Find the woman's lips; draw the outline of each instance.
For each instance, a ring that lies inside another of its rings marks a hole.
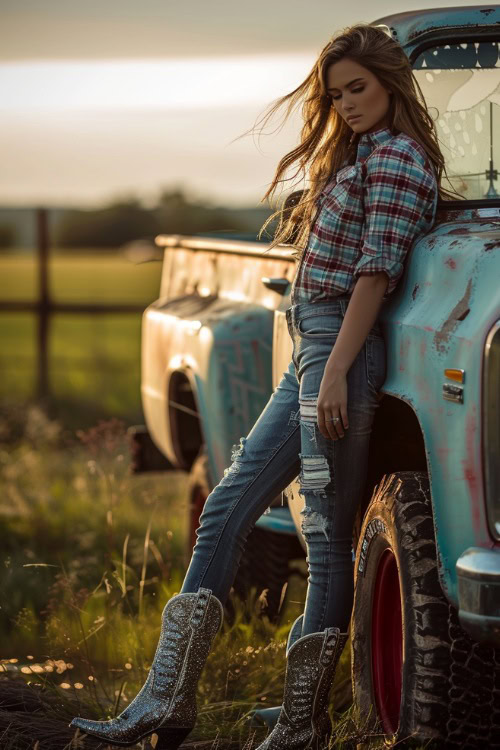
[[[349,117],[347,121],[350,122],[359,119],[360,116],[361,118],[361,115],[357,115],[355,116]]]

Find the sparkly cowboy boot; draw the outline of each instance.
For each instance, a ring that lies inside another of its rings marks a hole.
[[[210,589],[200,588],[197,593],[180,593],[170,599],[163,609],[161,632],[154,659],[146,681],[138,694],[130,704],[118,717],[108,721],[96,721],[79,718],[72,719],[70,727],[79,729],[108,743],[122,746],[133,745],[154,732],[157,736],[156,750],[173,750],[179,746],[194,727],[197,715],[196,696],[197,684],[214,638],[221,626],[224,612],[222,603],[212,593]]]
[[[299,638],[286,651],[287,662],[282,710],[277,723],[273,730],[256,750],[320,750],[327,746],[332,727],[328,711],[329,695],[338,662],[348,637],[348,633],[340,633],[338,628],[330,627],[321,632],[308,634]]]

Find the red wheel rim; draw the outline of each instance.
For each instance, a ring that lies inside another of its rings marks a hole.
[[[386,734],[394,734],[397,730],[399,722],[402,682],[403,646],[402,612],[398,570],[395,556],[389,548],[383,552],[378,564],[372,612],[372,650],[372,678],[377,710]]]
[[[196,530],[200,525],[199,521],[207,496],[206,492],[204,492],[200,486],[196,486],[191,496],[190,515],[190,540],[191,550],[193,549],[196,542]]]

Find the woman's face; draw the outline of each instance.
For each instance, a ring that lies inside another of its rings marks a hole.
[[[371,132],[389,126],[387,115],[391,96],[388,90],[383,87],[376,76],[366,68],[358,63],[348,58],[344,58],[330,65],[327,71],[326,82],[327,91],[331,98],[332,104],[340,115],[354,132],[359,133]],[[349,116],[360,115],[349,122]]]

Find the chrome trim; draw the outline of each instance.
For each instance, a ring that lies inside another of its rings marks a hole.
[[[482,406],[483,436],[483,443],[484,447],[483,456],[484,495],[490,532],[494,539],[500,539],[500,519],[495,523],[492,517],[493,506],[495,502],[500,502],[498,498],[491,497],[494,489],[491,479],[498,468],[498,446],[492,445],[488,439],[491,426],[491,420],[498,420],[500,416],[500,396],[498,392],[499,387],[497,382],[497,395],[496,414],[490,414],[495,405],[488,401],[489,391],[494,392],[495,382],[490,382],[490,372],[491,366],[490,357],[492,342],[496,335],[500,335],[500,320],[498,320],[490,330],[486,338],[484,349],[484,358]],[[500,442],[500,435],[497,435],[497,442]],[[496,373],[497,377],[500,377],[500,373]],[[497,430],[500,429],[497,423]]]
[[[448,383],[443,383],[442,395],[445,400],[452,401],[458,403],[463,403],[463,388],[464,387]]]
[[[475,579],[481,581],[500,584],[500,549],[487,549],[479,547],[469,547],[458,559],[456,565],[458,575],[470,579]],[[496,604],[498,611],[497,613],[500,617],[500,597]]]
[[[472,547],[466,550],[457,561],[456,565],[458,584],[459,616],[460,625],[476,640],[496,646],[500,646],[500,549],[488,549]]]
[[[491,217],[493,218],[500,217],[500,208],[492,207],[487,208],[480,208],[476,209],[478,216],[483,217],[487,217],[485,218]]]
[[[155,238],[155,243],[158,247],[187,249],[195,251],[237,254],[249,256],[259,256],[265,259],[274,259],[296,261],[291,255],[296,249],[288,245],[279,245],[273,248],[270,252],[266,252],[269,243],[261,242],[224,239],[206,237],[170,234],[166,235],[159,234]]]
[[[461,384],[462,386],[465,382],[465,370],[460,368],[445,368],[448,369],[455,370],[456,372],[460,372],[462,377]]]

